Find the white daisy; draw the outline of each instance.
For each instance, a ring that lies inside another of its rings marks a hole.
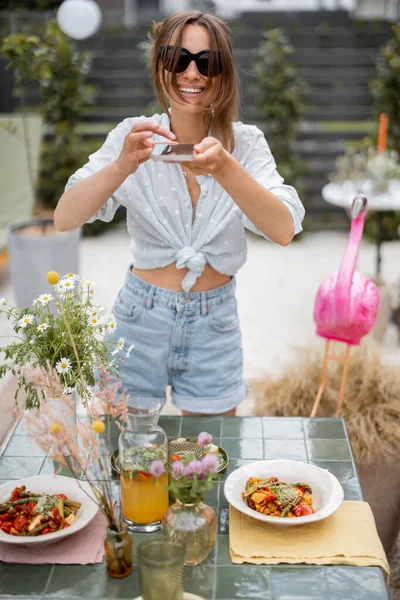
[[[68,358],[62,357],[56,364],[56,369],[59,374],[68,373],[71,368],[71,362]]]
[[[37,303],[41,304],[43,306],[47,305],[50,301],[54,299],[52,295],[50,294],[42,294],[36,299]]]
[[[34,319],[33,315],[28,314],[26,315],[18,321],[18,326],[24,328],[28,325],[32,323]]]
[[[124,345],[124,338],[120,337],[114,349],[111,354],[114,355],[118,353],[119,351],[123,349]]]
[[[92,327],[96,327],[100,325],[100,323],[99,319],[95,316],[90,316],[89,319],[89,323]]]
[[[44,331],[50,326],[45,322],[44,322],[40,324],[37,328],[38,331]]]
[[[59,285],[61,285],[64,290],[69,291],[74,289],[75,287],[75,283],[74,279],[67,277],[61,280]]]
[[[133,344],[129,346],[126,352],[126,356],[129,357],[131,352],[134,347],[134,344]]]
[[[83,288],[89,293],[93,293],[94,289],[95,283],[94,281],[87,280],[83,280],[82,283]]]
[[[116,329],[116,320],[113,314],[106,314],[108,315],[104,315],[101,319],[101,323],[105,330],[106,331],[110,330],[111,331],[115,331]]]
[[[0,300],[0,305],[4,305],[3,306],[7,304],[7,303],[4,297],[1,297]]]

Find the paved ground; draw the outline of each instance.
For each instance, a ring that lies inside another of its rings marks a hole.
[[[291,358],[292,346],[317,343],[312,316],[315,295],[320,282],[338,268],[348,234],[324,231],[307,235],[285,248],[269,243],[258,237],[250,234],[248,238],[248,260],[237,276],[237,292],[243,337],[245,378],[249,380],[267,373],[277,373]],[[123,225],[96,238],[84,238],[81,242],[81,275],[96,282],[95,300],[111,308],[114,297],[123,282],[129,259],[129,239]],[[383,245],[383,279],[391,284],[400,276],[400,241]],[[400,348],[395,327],[390,325],[382,345],[383,351],[389,360],[400,363]],[[360,250],[358,269],[369,276],[374,273],[375,247],[364,241]],[[4,276],[0,281],[0,295],[12,300],[13,296],[10,284]],[[248,414],[251,409],[251,397],[239,407],[239,414]],[[6,335],[10,330],[10,324],[3,319],[0,322],[0,336]],[[174,407],[167,406],[168,412],[174,412]],[[3,394],[0,381],[0,402]],[[0,338],[0,346],[5,339]]]

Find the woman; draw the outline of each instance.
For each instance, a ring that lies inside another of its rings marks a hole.
[[[247,389],[242,377],[242,350],[235,295],[235,274],[246,260],[245,227],[280,245],[287,245],[300,230],[304,210],[295,190],[283,183],[262,132],[254,126],[237,123],[238,91],[229,28],[216,16],[195,11],[173,14],[155,27],[151,49],[153,80],[157,96],[166,113],[149,117],[127,118],[109,134],[103,146],[89,158],[89,162],[70,178],[54,214],[57,230],[66,231],[98,218],[109,222],[120,204],[126,206],[133,261],[114,306],[118,335],[135,346],[130,358],[120,367],[124,386],[131,396],[158,397],[164,403],[166,385],[172,385],[172,401],[185,414],[234,415],[236,407],[245,397]],[[195,158],[189,163],[169,163],[149,160],[152,153],[161,154],[170,140],[195,145]]]

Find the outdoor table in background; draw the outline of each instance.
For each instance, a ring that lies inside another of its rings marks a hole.
[[[368,212],[375,212],[377,226],[376,245],[376,267],[375,278],[379,283],[381,272],[381,247],[383,240],[383,221],[385,214],[395,211],[400,210],[400,180],[393,180],[389,182],[389,192],[375,195],[368,192],[368,181],[361,185],[355,181],[346,181],[338,183],[330,183],[324,186],[322,190],[323,199],[328,203],[341,207],[349,211],[354,196],[360,193],[364,193],[368,200]]]
[[[185,591],[203,596],[207,600],[248,600],[389,600],[382,570],[378,567],[291,565],[235,565],[231,563],[229,552],[228,506],[221,485],[215,487],[204,500],[217,510],[219,529],[215,547],[204,563],[195,567],[185,567]],[[308,462],[327,469],[337,477],[344,488],[345,500],[362,501],[362,495],[343,419],[248,417],[161,417],[159,422],[169,437],[196,437],[201,430],[213,434],[214,442],[227,450],[230,459],[227,471],[222,477],[224,482],[228,473],[237,467],[255,460],[285,458]],[[131,600],[140,594],[137,565],[129,577],[119,580],[108,577],[104,564],[82,566],[78,565],[24,565],[0,563],[0,597],[4,599],[34,597],[46,600],[65,599],[76,600],[85,598]],[[32,442],[25,434],[20,423],[0,450],[0,483],[33,475],[54,473],[57,468]],[[135,561],[136,566],[136,550],[139,542],[159,537],[159,534],[133,534]],[[115,497],[119,495],[119,484],[114,482]],[[117,447],[117,431],[111,442]]]

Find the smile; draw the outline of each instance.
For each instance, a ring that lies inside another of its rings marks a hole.
[[[196,88],[186,87],[183,87],[179,88],[180,92],[187,93],[191,93],[198,94],[203,92],[203,88]]]

